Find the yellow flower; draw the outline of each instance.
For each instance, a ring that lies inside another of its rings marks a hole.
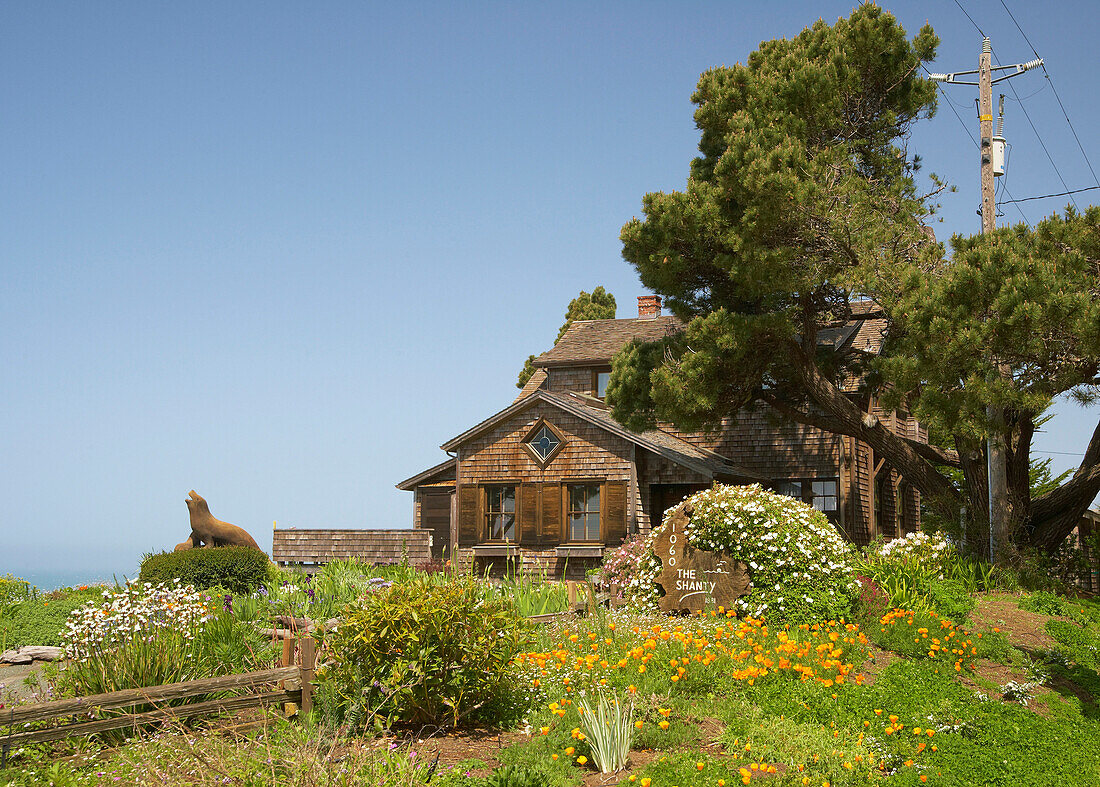
[[[635,722],[635,728],[639,730],[643,728],[643,720],[639,720]]]
[[[641,787],[650,787],[651,781],[652,780],[648,777],[641,779]]]
[[[658,724],[659,727],[663,730],[667,730],[669,726],[669,722],[666,720],[662,719]]]
[[[584,766],[587,762],[587,758],[582,755],[577,758],[576,762],[580,765]]]
[[[574,754],[574,747],[570,746],[571,747],[568,747],[564,750],[566,755],[571,756]]]
[[[696,765],[697,770],[700,771],[704,770],[705,766],[706,765],[702,762],[697,762]]]
[[[544,735],[548,734],[550,729],[548,726],[544,726],[540,728],[540,733]]]

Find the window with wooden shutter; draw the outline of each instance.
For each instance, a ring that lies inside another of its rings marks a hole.
[[[539,543],[541,535],[539,525],[539,503],[540,489],[538,484],[528,483],[520,484],[518,507],[519,512],[517,540],[522,544],[533,545]]]
[[[605,531],[603,541],[607,546],[614,547],[618,546],[625,540],[627,533],[627,483],[618,481],[610,481],[605,484],[605,496],[603,520]]]
[[[562,519],[562,489],[560,483],[543,483],[541,487],[541,507],[540,540],[542,546],[551,546],[556,545],[561,542]]]
[[[480,497],[478,485],[459,485],[458,492],[458,532],[459,544],[463,546],[470,546],[479,542],[479,501]]]

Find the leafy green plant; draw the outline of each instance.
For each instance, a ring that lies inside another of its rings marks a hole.
[[[527,624],[516,613],[513,605],[498,597],[486,596],[473,577],[456,577],[441,585],[421,577],[364,595],[345,609],[343,624],[323,636],[332,660],[318,672],[318,682],[332,686],[329,696],[336,706],[328,711],[330,717],[347,720],[354,728],[372,722],[387,726],[400,722],[420,724],[458,725],[491,704],[496,695],[509,690],[508,662],[527,640]]]
[[[263,552],[247,547],[229,546],[225,547],[193,549],[179,552],[165,552],[146,555],[141,564],[140,581],[155,584],[177,580],[200,590],[218,585],[235,594],[249,594],[265,583],[274,567]]]
[[[940,559],[932,563],[915,554],[863,560],[860,571],[874,581],[889,597],[891,607],[922,612],[935,612],[958,622],[964,621],[974,607],[974,602],[966,588],[968,575],[964,574],[962,580],[950,578],[951,571],[946,567],[953,561]]]
[[[540,772],[523,766],[507,765],[494,770],[486,780],[486,787],[543,787],[544,783],[543,777]]]
[[[1052,616],[1066,615],[1070,604],[1059,596],[1048,591],[1037,591],[1020,598],[1018,603],[1021,609]]]
[[[510,571],[494,587],[497,593],[512,601],[519,615],[526,617],[564,611],[568,608],[568,592],[564,583],[548,582],[544,573],[533,574],[525,571]]]
[[[1100,636],[1092,629],[1073,622],[1058,620],[1048,620],[1045,625],[1046,631],[1061,644],[1069,657],[1080,665],[1100,672]]]

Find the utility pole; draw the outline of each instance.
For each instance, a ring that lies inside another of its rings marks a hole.
[[[1005,80],[1043,64],[1042,58],[1018,65],[991,67],[991,40],[986,36],[983,41],[978,70],[943,74],[929,74],[932,80],[954,84],[977,85],[979,89],[980,170],[982,205],[982,234],[994,233],[996,212],[994,177],[1003,173],[1003,158],[999,170],[995,173],[992,104],[992,84]],[[989,560],[999,564],[1007,556],[1012,527],[1011,512],[1008,496],[1006,430],[1004,407],[990,404],[987,408],[987,416],[990,426],[987,442],[987,472],[989,535]],[[1005,363],[998,363],[998,373],[1003,380],[1011,374]],[[999,152],[1003,156],[1003,139],[1000,127],[996,138]],[[978,82],[962,81],[957,76],[978,75]],[[993,71],[1013,70],[994,79]],[[1003,100],[1001,111],[1003,124]]]

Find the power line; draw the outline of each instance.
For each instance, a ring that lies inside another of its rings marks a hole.
[[[1014,85],[1009,80],[1009,86],[1020,105],[1022,111],[1033,131],[1040,145],[1047,157],[1059,180],[1067,192],[1072,191],[1069,187],[1057,166],[1050,152],[1038,131],[1019,95]],[[956,5],[984,38],[988,38],[959,1],[960,0],[954,0]],[[1071,195],[1071,202],[1073,202],[1074,206],[1079,208]],[[995,52],[991,47],[991,51],[995,56]],[[1033,53],[1037,54],[1032,46]],[[1051,82],[1052,90],[1054,84]]]
[[[979,143],[974,137],[970,127],[965,122],[955,108],[955,102],[953,102],[941,84],[937,82],[936,85],[937,89],[947,102],[952,112],[957,119],[975,148],[980,149]],[[1024,223],[1031,227],[1030,221],[1017,204],[1017,209]],[[1002,190],[1011,197],[1012,196],[1006,185],[1002,183]],[[931,75],[928,70],[922,63],[921,66],[925,73]],[[1009,200],[1009,203],[1015,203],[1015,200]]]
[[[1093,168],[1081,141],[1071,121],[1047,69],[1044,62],[1042,67],[1047,80],[1050,85],[1058,103],[1091,173],[1096,183],[1100,186],[1100,179]],[[1037,58],[1039,56],[1034,46],[1006,4],[1005,0],[1001,0],[1002,6],[1022,36]]]
[[[1063,196],[1067,196],[1072,194],[1100,189],[1100,185],[1076,189],[1069,191],[1029,197],[1018,199],[1013,199],[1002,201],[1001,204],[1006,204],[1023,202]]]
[[[978,31],[983,37],[987,37],[986,36],[983,30],[979,27],[975,21],[965,9],[958,0],[954,0],[955,3],[966,17],[969,19],[971,23]]]
[[[1028,112],[1026,107],[1020,99],[1017,90],[1010,80],[1008,85],[1020,103],[1020,107],[1023,113],[1034,133],[1042,149],[1046,155],[1059,180],[1067,192],[1071,191],[1055,162],[1053,157],[1042,138]],[[1077,207],[1076,202],[1071,195],[1071,202]]]

